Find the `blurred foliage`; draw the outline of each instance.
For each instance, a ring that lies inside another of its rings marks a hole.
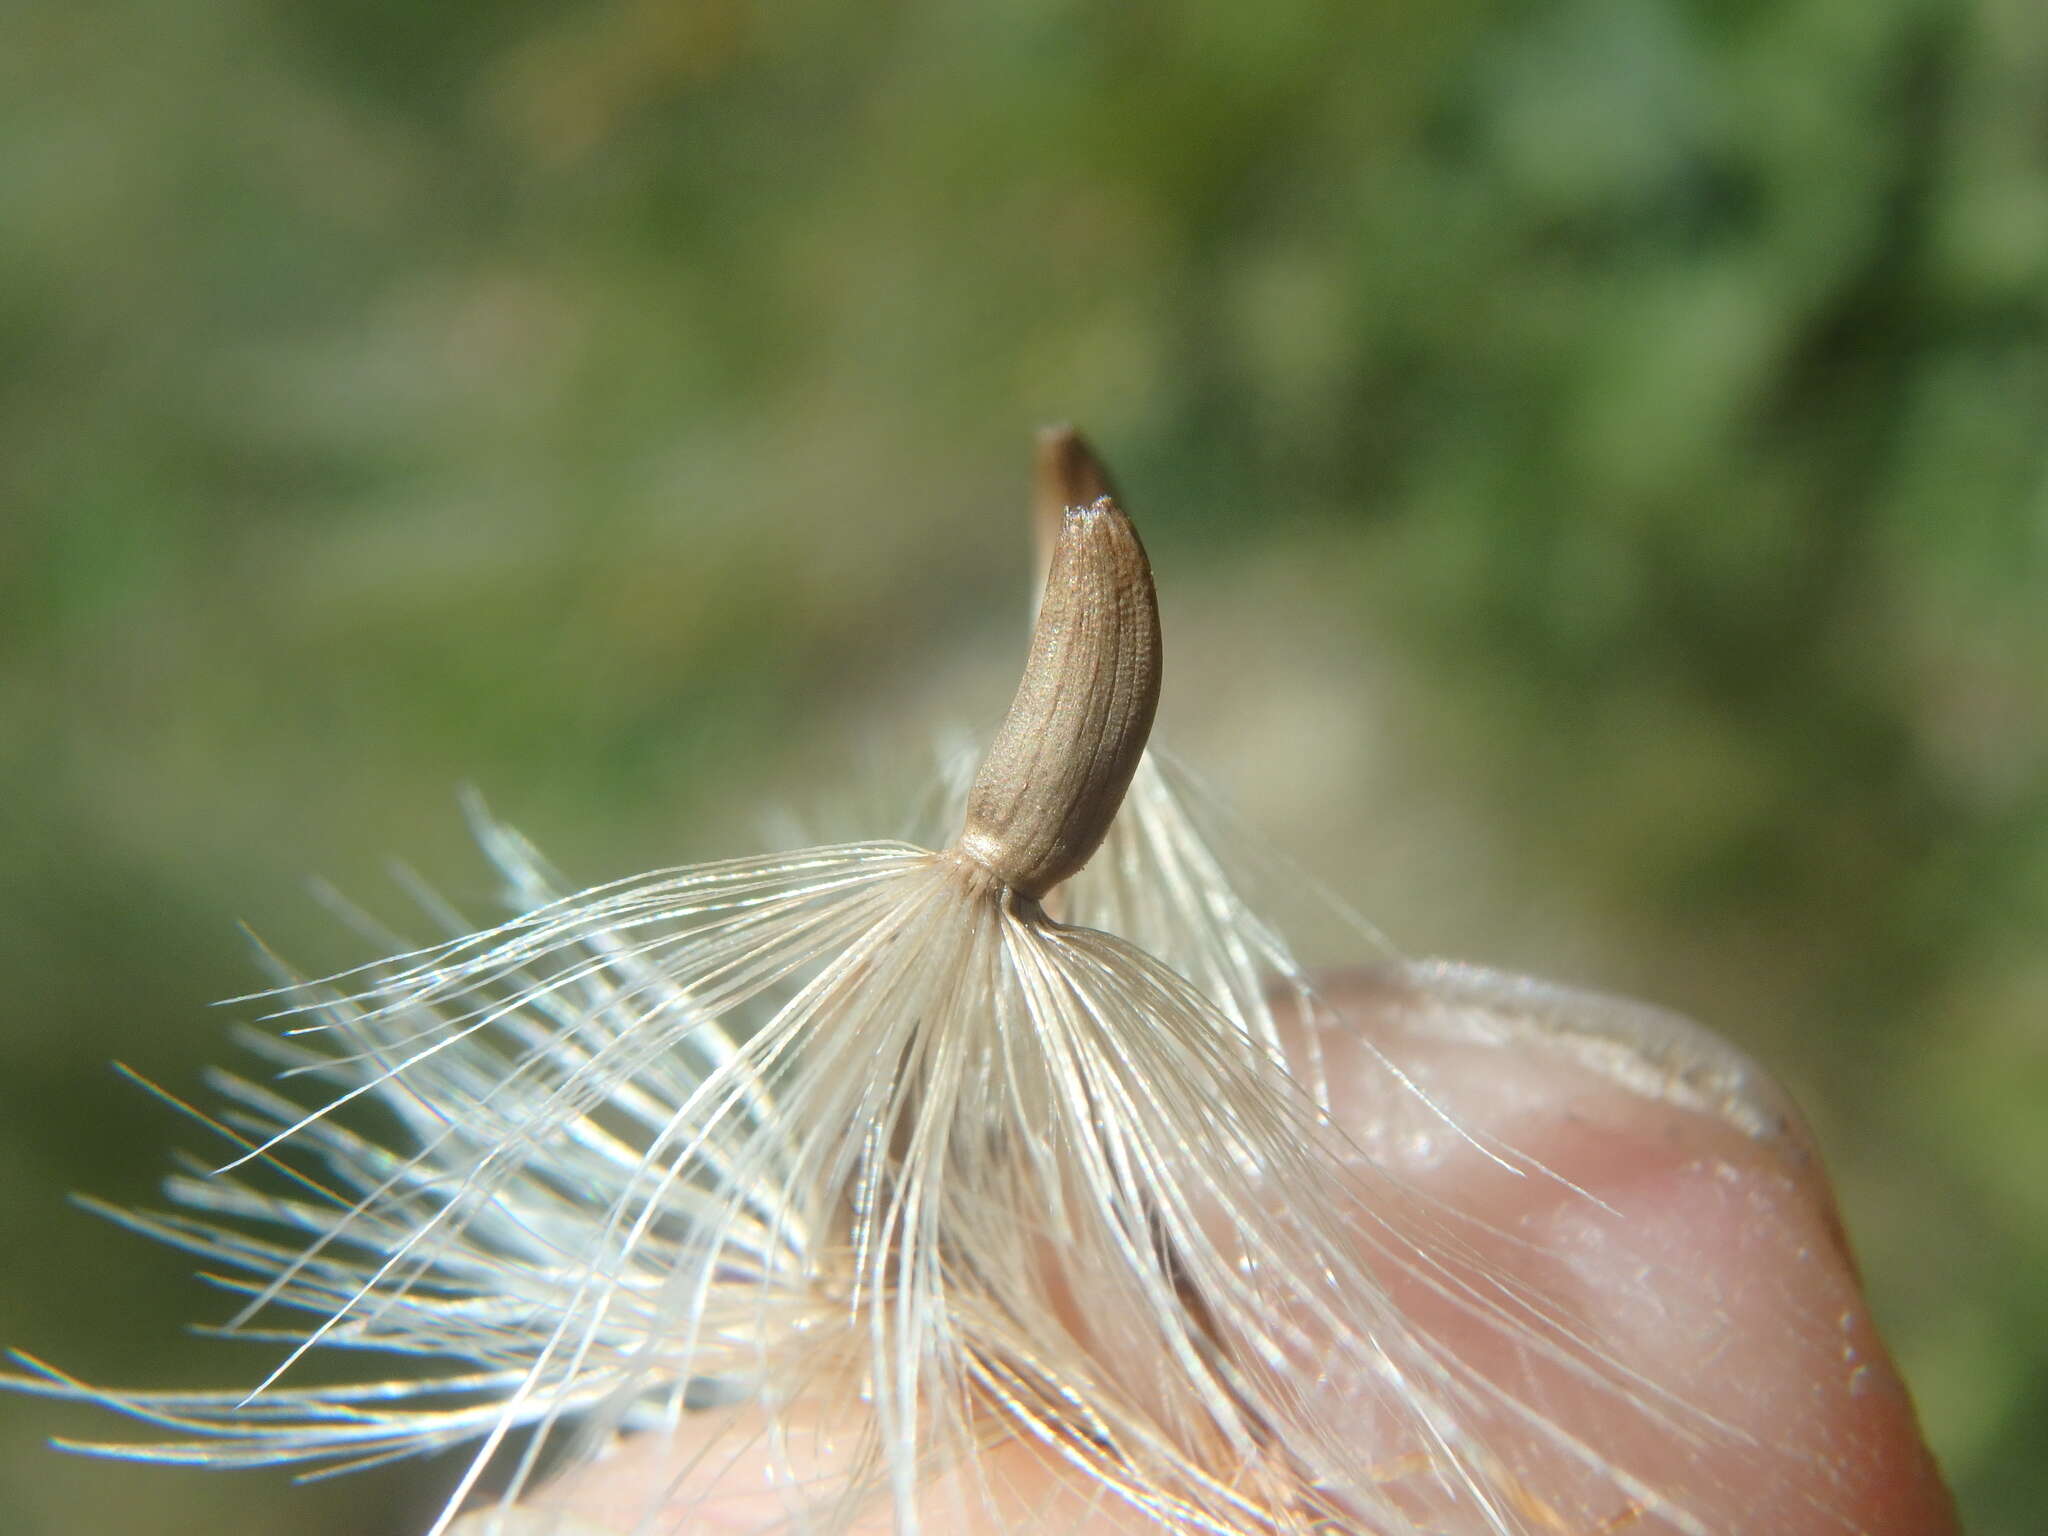
[[[1786,1071],[1816,1112],[1885,1318],[1976,1532],[2034,1531],[2048,1495],[2048,705],[2048,13],[2034,0],[1445,0],[1436,4],[615,0],[587,4],[16,0],[0,37],[0,962],[11,982],[0,1030],[0,1335],[104,1380],[247,1382],[258,1362],[178,1329],[228,1310],[164,1255],[64,1207],[66,1188],[145,1201],[168,1144],[202,1139],[104,1071],[115,1055],[182,1092],[224,1048],[216,998],[251,982],[236,916],[312,965],[358,958],[298,882],[309,868],[374,901],[388,848],[479,909],[491,895],[452,810],[453,786],[475,779],[575,872],[593,878],[746,846],[751,805],[837,793],[858,749],[999,709],[1021,620],[1024,431],[1044,418],[1081,420],[1112,454],[1169,586],[1171,728],[1268,828],[1410,943],[1639,992],[1707,1016]],[[400,1530],[434,1479],[385,1473],[319,1489],[55,1458],[39,1437],[107,1426],[0,1399],[0,1504],[19,1533]]]

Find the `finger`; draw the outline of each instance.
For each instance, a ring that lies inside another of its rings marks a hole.
[[[1426,966],[1329,976],[1324,987],[1333,1015],[1318,1033],[1335,1109],[1360,1155],[1470,1220],[1459,1229],[1489,1266],[1581,1332],[1631,1386],[1584,1379],[1537,1354],[1514,1358],[1514,1344],[1420,1286],[1402,1295],[1413,1321],[1496,1380],[1510,1374],[1606,1463],[1629,1468],[1647,1492],[1639,1497],[1541,1434],[1509,1428],[1496,1448],[1512,1484],[1528,1490],[1516,1514],[1531,1530],[1575,1536],[1671,1527],[1652,1506],[1663,1500],[1711,1532],[1941,1536],[1956,1529],[1950,1503],[1919,1435],[1908,1398],[1868,1314],[1824,1174],[1797,1113],[1766,1076],[1716,1037],[1670,1014],[1461,967]],[[806,1488],[828,1487],[855,1465],[863,1426],[811,1413],[767,1436],[758,1416],[740,1408],[694,1418],[679,1435],[638,1437],[548,1489],[503,1536],[762,1529],[787,1516]],[[1087,1536],[1156,1528],[1101,1493],[1058,1476],[1025,1447],[996,1450],[984,1470],[996,1502],[959,1530],[1045,1529]],[[857,1531],[883,1533],[892,1523],[880,1513]]]
[[[1610,1357],[1689,1412],[1666,1420],[1672,1435],[1610,1393],[1562,1384],[1546,1400],[1612,1461],[1647,1472],[1656,1488],[1714,1531],[1934,1536],[1956,1530],[1951,1503],[1919,1434],[1910,1401],[1869,1314],[1823,1170],[1796,1110],[1768,1078],[1719,1038],[1669,1013],[1462,967],[1432,965],[1330,978],[1327,991],[1343,1023],[1322,1035],[1334,1100],[1370,1156],[1479,1221],[1499,1263],[1566,1315],[1582,1321]],[[1447,1314],[1426,1324],[1454,1343],[1472,1322]],[[1726,1427],[1727,1433],[1693,1433],[1689,1416]]]

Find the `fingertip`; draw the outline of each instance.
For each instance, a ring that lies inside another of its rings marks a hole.
[[[1327,991],[1339,1023],[1323,1040],[1336,1108],[1368,1156],[1496,1235],[1491,1257],[1520,1284],[1583,1327],[1602,1353],[1678,1412],[1619,1414],[1614,1392],[1564,1389],[1564,1406],[1615,1459],[1652,1471],[1711,1529],[1795,1535],[1855,1531],[1872,1536],[1938,1536],[1956,1529],[1952,1503],[1918,1430],[1910,1398],[1870,1315],[1822,1164],[1796,1110],[1766,1074],[1719,1038],[1674,1014],[1463,969],[1365,973],[1332,979]]]
[[[1616,1480],[1539,1437],[1498,1446],[1502,1468],[1529,1485],[1530,1529],[1572,1536],[1637,1528],[1778,1536],[1948,1536],[1957,1529],[1953,1508],[1859,1286],[1824,1172],[1794,1111],[1755,1066],[1689,1023],[1676,1030],[1610,1001],[1464,974],[1357,974],[1324,988],[1336,1016],[1322,1041],[1335,1107],[1361,1156],[1462,1217],[1481,1259],[1614,1368],[1593,1383],[1536,1354],[1524,1360],[1435,1295],[1402,1296],[1416,1325],[1503,1379],[1592,1453],[1630,1471]],[[692,1417],[676,1434],[641,1436],[547,1490],[523,1518],[564,1523],[477,1529],[473,1536],[625,1536],[638,1532],[749,1530],[777,1526],[810,1491],[848,1484],[861,1467],[860,1434],[799,1413],[767,1429],[758,1411],[727,1409]],[[1026,1446],[988,1451],[971,1493],[941,1482],[929,1492],[945,1531],[1049,1530],[1080,1536],[1156,1528],[1102,1491],[1060,1473]],[[880,1505],[844,1530],[862,1536],[892,1528]]]

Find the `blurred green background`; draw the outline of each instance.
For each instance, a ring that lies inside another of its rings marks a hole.
[[[2048,11],[2035,0],[1638,0],[1198,3],[308,3],[15,0],[0,25],[0,1339],[119,1384],[249,1384],[267,1356],[180,1331],[229,1310],[183,1263],[66,1205],[67,1190],[147,1202],[170,1148],[204,1138],[110,1074],[109,1057],[192,1092],[254,971],[238,918],[312,967],[365,955],[307,892],[314,874],[394,917],[393,855],[480,912],[493,891],[454,810],[468,781],[582,879],[747,849],[762,810],[910,795],[886,770],[944,725],[987,726],[1007,700],[1023,628],[1027,430],[1071,417],[1105,448],[1142,522],[1166,591],[1169,741],[1250,819],[1418,953],[1451,953],[1650,997],[1719,1024],[1786,1074],[1817,1119],[1884,1318],[1976,1533],[2037,1532],[2048,1485]],[[0,1397],[0,1524],[21,1536],[402,1532],[441,1476],[432,1467],[321,1485],[82,1463],[41,1445],[109,1422]]]

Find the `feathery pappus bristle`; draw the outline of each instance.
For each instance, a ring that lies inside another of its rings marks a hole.
[[[514,1512],[544,1478],[632,1438],[715,1421],[731,1430],[704,1458],[752,1456],[771,1495],[758,1528],[827,1533],[1029,1529],[1015,1490],[1019,1462],[1055,1472],[1079,1504],[1164,1531],[1273,1536],[1703,1530],[1644,1470],[1600,1442],[1600,1423],[1648,1424],[1667,1442],[1731,1435],[1630,1375],[1580,1319],[1500,1271],[1471,1223],[1372,1165],[1331,1116],[1316,1043],[1334,1020],[1282,936],[1256,914],[1146,743],[1159,674],[1149,569],[1094,457],[1075,438],[1040,459],[1095,494],[1064,504],[1031,666],[946,847],[859,842],[660,872],[569,895],[524,840],[477,810],[477,830],[522,915],[349,973],[265,993],[283,1028],[246,1037],[285,1078],[319,1085],[311,1109],[283,1088],[223,1074],[218,1126],[240,1150],[219,1174],[172,1179],[173,1214],[107,1213],[215,1265],[248,1300],[226,1333],[279,1345],[276,1368],[247,1391],[130,1394],[93,1387],[35,1361],[8,1385],[113,1408],[163,1432],[153,1444],[78,1448],[169,1462],[342,1470],[464,1444],[473,1454],[428,1536]],[[342,1387],[293,1384],[306,1353],[340,1348],[403,1356],[420,1368]],[[688,1468],[633,1513],[635,1533],[696,1530]],[[1607,1406],[1591,1426],[1552,1409],[1560,1383]],[[350,1114],[374,1103],[399,1129],[372,1136]]]

